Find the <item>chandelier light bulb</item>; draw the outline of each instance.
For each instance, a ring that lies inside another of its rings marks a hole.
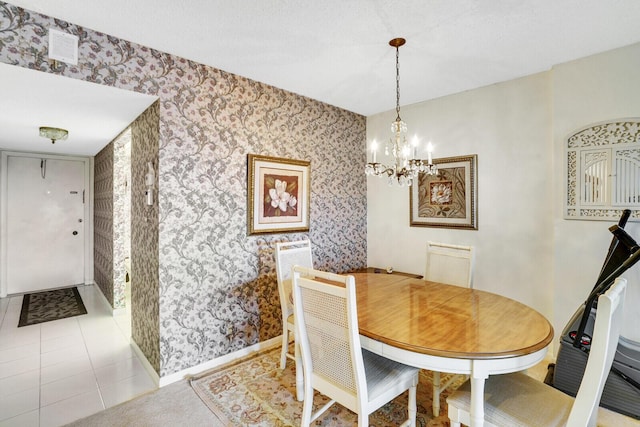
[[[377,149],[377,141],[374,139],[371,144],[372,158],[372,163],[376,163]]]

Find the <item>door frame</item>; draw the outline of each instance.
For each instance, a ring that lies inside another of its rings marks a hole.
[[[84,162],[84,183],[85,193],[84,214],[85,220],[83,224],[84,242],[84,283],[89,284],[93,283],[93,175],[92,170],[93,162],[93,158],[87,157],[58,155],[38,153],[7,151],[2,151],[0,162],[0,297],[6,297],[8,292],[7,273],[7,233],[8,227],[7,220],[8,210],[7,203],[8,181],[8,158],[12,156],[15,157],[28,157],[42,159],[53,159]]]

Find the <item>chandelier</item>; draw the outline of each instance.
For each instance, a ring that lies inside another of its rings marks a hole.
[[[377,162],[377,144],[374,139],[371,147],[372,153],[372,161],[367,163],[364,174],[381,177],[387,177],[390,185],[397,181],[400,186],[410,186],[420,173],[425,173],[431,175],[437,174],[437,167],[431,160],[432,145],[429,143],[427,148],[428,158],[426,162],[417,158],[418,142],[415,138],[412,145],[406,140],[407,126],[400,116],[399,55],[399,47],[404,45],[406,41],[404,38],[393,38],[388,44],[396,49],[396,111],[397,117],[391,125],[392,136],[385,146],[385,155],[389,156],[389,146],[394,158],[394,165],[388,166]]]

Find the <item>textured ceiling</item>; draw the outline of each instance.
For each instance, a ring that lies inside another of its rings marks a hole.
[[[394,37],[405,37],[408,43],[400,49],[401,105],[407,105],[547,70],[554,65],[640,41],[640,0],[548,0],[526,1],[491,0],[325,0],[321,1],[283,0],[224,1],[220,0],[10,0],[12,4],[45,14],[297,93],[367,116],[392,109],[395,105],[395,51],[387,43]]]
[[[405,105],[547,70],[553,65],[640,41],[640,0],[548,0],[526,1],[491,0],[321,0],[247,0],[243,1],[213,0],[13,0],[9,3],[59,18],[316,99],[366,116],[395,108],[395,76],[394,51],[387,42],[394,37],[405,37],[408,43],[400,49],[401,79],[401,103]]]

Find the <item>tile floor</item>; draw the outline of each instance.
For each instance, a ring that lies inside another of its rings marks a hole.
[[[0,427],[10,426],[31,427],[60,426],[116,405],[155,388],[154,382],[145,370],[129,343],[130,329],[123,315],[113,317],[100,292],[94,285],[78,287],[88,314],[75,317],[18,328],[17,325],[22,304],[22,295],[0,299]]]

